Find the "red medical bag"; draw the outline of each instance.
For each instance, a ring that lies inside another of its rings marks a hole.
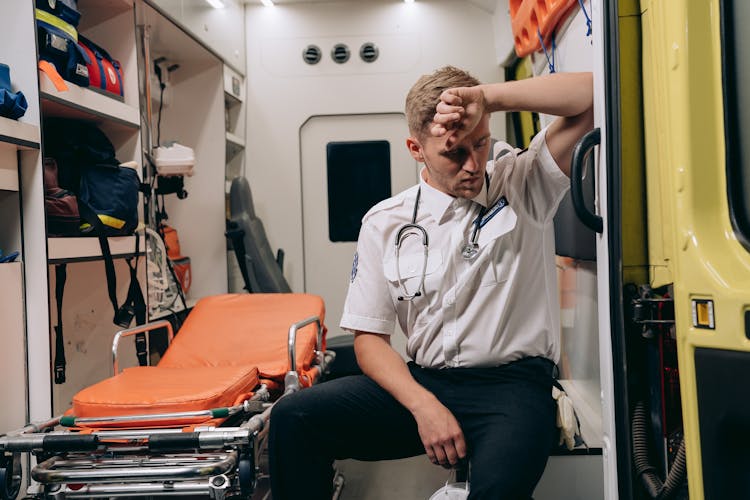
[[[90,60],[87,66],[89,74],[89,84],[90,88],[97,88],[121,97],[124,95],[123,90],[122,74],[120,63],[112,58],[108,52],[79,34],[78,42],[81,47],[87,54]]]

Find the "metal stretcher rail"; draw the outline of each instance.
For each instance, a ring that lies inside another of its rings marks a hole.
[[[33,468],[32,479],[44,484],[67,483],[105,483],[112,482],[127,483],[153,480],[166,481],[211,477],[227,473],[236,466],[238,459],[237,450],[226,453],[206,454],[191,457],[191,461],[177,458],[152,460],[153,457],[143,457],[135,456],[129,459],[116,459],[100,458],[92,460],[65,459],[59,456],[52,457]]]

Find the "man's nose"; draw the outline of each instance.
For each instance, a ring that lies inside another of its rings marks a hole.
[[[464,162],[463,169],[468,172],[473,173],[478,172],[481,164],[475,153],[470,153],[472,154],[467,155],[466,161]]]

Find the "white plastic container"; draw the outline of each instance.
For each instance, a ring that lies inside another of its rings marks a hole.
[[[181,175],[192,176],[194,172],[195,156],[192,148],[175,143],[165,146],[161,146],[155,149],[153,156],[158,175],[167,176]]]

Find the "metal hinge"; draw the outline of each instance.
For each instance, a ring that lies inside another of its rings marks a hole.
[[[673,299],[671,293],[659,294],[655,293],[648,285],[641,285],[639,288],[639,297],[632,300],[632,319],[634,323],[642,325],[674,324],[675,320]]]

